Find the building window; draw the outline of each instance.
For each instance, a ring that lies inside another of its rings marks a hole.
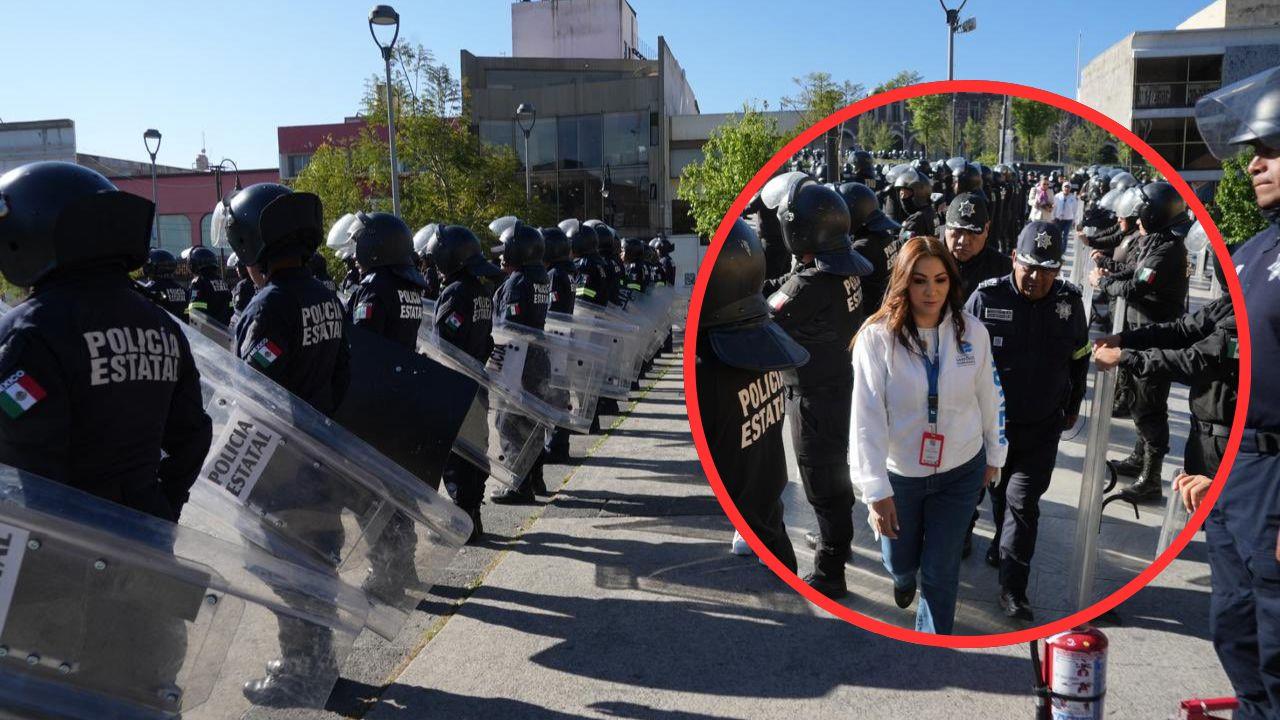
[[[157,222],[157,230],[159,237],[159,247],[169,251],[176,257],[192,245],[191,222],[187,216],[179,214],[158,215]]]
[[[557,152],[558,168],[566,170],[602,167],[601,115],[596,115],[556,117],[558,133]]]
[[[514,125],[512,121],[494,120],[482,120],[479,124],[479,135],[482,142],[492,146],[515,149],[514,138]]]
[[[1194,118],[1158,118],[1134,120],[1134,131],[1142,139],[1149,144],[1177,170],[1217,170],[1221,166],[1209,152],[1200,135]]]
[[[605,164],[613,167],[643,165],[647,165],[648,137],[644,113],[637,112],[609,113],[603,117],[604,156]]]
[[[649,180],[647,172],[638,170],[625,171],[619,172],[612,169],[609,180],[609,197],[604,200],[604,221],[625,235],[646,234],[650,227],[649,207],[650,203]]]
[[[554,170],[556,166],[557,124],[555,117],[539,117],[534,124],[528,140],[528,151],[531,156],[531,166],[533,171],[548,170]],[[516,147],[517,155],[521,162],[521,167],[524,167],[525,140],[523,130],[517,127]]]
[[[1192,107],[1199,98],[1221,86],[1222,72],[1222,54],[1169,58],[1136,58],[1135,65],[1134,107],[1138,109]]]
[[[307,153],[303,154],[291,154],[286,156],[286,169],[285,167],[286,177],[290,178],[297,177],[301,172],[309,163],[312,157],[312,153]]]

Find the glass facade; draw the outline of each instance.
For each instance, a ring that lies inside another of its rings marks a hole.
[[[648,165],[648,131],[647,114],[640,112],[628,112],[626,113],[608,113],[603,116],[604,156],[606,165],[616,167],[640,165]]]
[[[1196,56],[1157,58],[1136,58],[1135,65],[1134,107],[1138,109],[1193,107],[1200,97],[1219,88],[1222,80],[1222,55],[1201,55]]]
[[[1149,144],[1177,170],[1216,170],[1220,168],[1220,164],[1209,152],[1200,135],[1194,118],[1188,117],[1133,120],[1134,132],[1142,139]],[[1135,161],[1141,160],[1135,153]]]

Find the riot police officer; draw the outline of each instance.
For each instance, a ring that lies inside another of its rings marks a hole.
[[[188,291],[177,282],[173,277],[177,269],[177,260],[169,251],[155,247],[150,251],[147,259],[142,268],[144,280],[140,284],[145,293],[164,309],[186,321],[189,301]]]
[[[228,258],[227,265],[233,269],[238,280],[232,291],[232,298],[233,320],[246,308],[256,293],[257,287],[249,273],[246,265],[240,261],[238,255],[233,252]]]
[[[596,232],[599,252],[607,274],[608,282],[608,303],[618,305],[626,305],[626,287],[625,270],[620,255],[621,250],[617,236],[614,229],[599,220],[587,220],[581,225],[592,228]]]
[[[625,287],[631,293],[637,294],[645,292],[649,287],[651,279],[644,260],[644,253],[645,245],[640,239],[630,238],[625,241],[623,258]]]
[[[544,329],[551,296],[551,281],[544,265],[545,243],[537,228],[518,222],[503,232],[500,246],[493,251],[501,254],[502,269],[508,276],[494,295],[494,306],[499,322],[522,326],[540,331]],[[534,502],[536,493],[546,491],[543,475],[543,457],[539,456],[526,478],[515,487],[506,489],[490,496],[491,501],[497,504],[526,504]],[[524,367],[525,379],[532,377],[536,383],[549,376],[548,359],[535,348],[531,348]],[[500,430],[507,426],[516,426],[515,433],[522,434],[519,427],[536,421],[515,413],[508,413],[497,421]]]
[[[551,286],[551,293],[549,311],[569,315],[573,314],[576,299],[574,290],[575,270],[571,254],[570,238],[558,227],[553,226],[540,229],[544,244],[544,258]],[[549,430],[543,456],[543,463],[562,464],[570,460],[569,449],[569,431],[564,428],[556,427]]]
[[[408,226],[398,217],[390,213],[377,212],[369,214],[358,212],[350,230],[355,246],[355,256],[361,271],[361,283],[353,290],[347,305],[347,313],[353,324],[385,337],[412,351],[416,349],[419,329],[423,318],[423,292],[427,284],[414,265],[412,239]]]
[[[327,289],[336,294],[338,288],[336,283],[332,278],[328,270],[327,262],[323,254],[318,251],[307,260],[307,267],[315,278]]]
[[[1280,562],[1276,550],[1280,519],[1280,499],[1276,479],[1280,472],[1280,384],[1262,381],[1253,383],[1244,424],[1243,437],[1228,478],[1204,525],[1212,579],[1211,624],[1215,649],[1240,703],[1233,716],[1248,720],[1280,715]],[[1247,166],[1258,207],[1269,225],[1232,254],[1247,307],[1255,379],[1269,377],[1269,364],[1280,356],[1280,282],[1280,167],[1280,69],[1272,68],[1201,98],[1195,110],[1202,139],[1217,158],[1226,161],[1247,146],[1254,152]],[[1177,487],[1192,508],[1200,502],[1195,489],[1182,477]],[[1207,484],[1196,483],[1201,498]]]
[[[559,227],[564,230],[569,242],[574,264],[574,278],[575,296],[578,301],[602,307],[608,303],[609,293],[609,272],[607,266],[598,249],[598,235],[593,227],[566,219]]]
[[[353,292],[360,282],[361,277],[355,257],[347,257],[342,260],[347,269],[339,290],[347,294]]]
[[[675,246],[664,236],[654,237],[650,242],[650,247],[656,250],[659,256],[658,262],[661,272],[661,276],[667,285],[674,287],[676,283],[676,267],[671,256]]]
[[[1060,433],[1074,426],[1085,391],[1090,350],[1087,320],[1079,287],[1058,278],[1062,254],[1061,230],[1052,223],[1036,221],[1027,224],[1019,235],[1011,274],[982,282],[968,300],[966,310],[985,324],[991,338],[992,351],[1005,396],[1005,430],[1009,448],[1000,483],[990,489],[996,534],[986,555],[987,562],[1000,568],[1000,604],[1007,617],[1028,621],[1034,619],[1026,593],[1037,536],[1040,498],[1047,491],[1056,460]]]
[[[879,308],[888,285],[891,271],[889,257],[892,252],[890,245],[896,240],[900,227],[877,206],[875,193],[868,187],[860,183],[843,183],[837,189],[849,209],[852,240],[852,247],[872,265],[871,272],[860,278],[862,297],[861,312],[867,318]]]
[[[1139,225],[1143,233],[1132,268],[1111,274],[1102,268],[1095,269],[1092,278],[1100,291],[1112,298],[1123,298],[1127,301],[1126,324],[1131,328],[1173,320],[1181,316],[1189,286],[1187,271],[1187,252],[1182,240],[1171,230],[1186,221],[1186,204],[1169,183],[1157,182],[1139,188],[1142,198],[1138,211]],[[1161,469],[1164,457],[1169,448],[1168,401],[1170,382],[1166,377],[1133,378],[1131,412],[1141,443],[1141,472],[1135,482],[1123,491],[1123,496],[1134,501],[1157,500],[1162,496]]]
[[[695,365],[698,411],[713,463],[728,494],[745,521],[767,549],[793,573],[797,570],[796,556],[784,526],[781,497],[788,481],[782,432],[785,407],[782,372],[805,364],[810,354],[770,320],[770,310],[761,293],[765,281],[766,263],[761,242],[745,220],[735,220],[708,278],[698,325]]]
[[[946,245],[956,260],[960,270],[962,282],[962,296],[968,297],[982,281],[1009,275],[1012,265],[1010,258],[1001,254],[992,244],[987,242],[990,226],[987,199],[979,193],[961,192],[952,200],[947,210],[945,236]]]
[[[232,293],[222,276],[219,257],[211,250],[203,246],[192,248],[186,257],[193,276],[190,286],[190,301],[187,312],[201,312],[229,329],[232,313]]]
[[[853,181],[861,183],[875,191],[879,190],[880,184],[876,172],[872,155],[868,151],[859,149],[853,152]]]
[[[97,172],[68,162],[37,162],[0,174],[0,239],[7,251],[0,256],[0,272],[12,284],[32,288],[30,296],[0,320],[0,462],[175,523],[211,443],[211,421],[203,410],[199,378],[187,340],[177,322],[137,290],[127,274],[146,262],[154,207],[149,201],[118,189]]]
[[[844,569],[853,536],[852,509],[854,498],[848,464],[849,423],[853,389],[851,341],[863,320],[860,277],[870,273],[873,265],[853,249],[849,238],[850,212],[838,192],[805,176],[782,176],[770,182],[784,184],[774,195],[780,199],[776,210],[785,244],[798,262],[794,273],[781,279],[766,282],[773,319],[812,356],[808,364],[784,373],[786,404],[799,471],[807,497],[817,516],[820,536],[813,571],[804,581],[828,597],[839,598],[847,593]]]
[[[427,250],[442,274],[444,283],[433,320],[434,328],[442,340],[462,350],[482,365],[487,362],[493,349],[492,328],[494,279],[501,276],[501,271],[485,259],[479,240],[466,227],[447,225],[441,227],[427,245]],[[472,518],[473,528],[468,544],[478,543],[483,537],[480,508],[483,503],[486,473],[454,453],[447,460],[442,472],[443,481],[455,504]]]

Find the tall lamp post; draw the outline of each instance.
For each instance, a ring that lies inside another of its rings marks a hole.
[[[529,153],[529,144],[531,132],[536,123],[536,108],[530,103],[522,103],[516,108],[515,117],[518,125],[522,131],[524,139],[524,158],[526,189],[526,214],[531,210],[531,159]]]
[[[960,13],[969,0],[963,0],[957,8],[947,8],[943,0],[938,0],[944,10],[948,27],[948,80],[954,80],[954,39],[956,34],[962,34],[970,32],[976,29],[977,25],[976,17],[971,17],[963,21],[959,19]],[[957,145],[956,126],[956,94],[952,93],[951,122],[952,151],[955,155]]]
[[[605,216],[607,224],[612,225],[614,220],[612,211],[610,211],[611,205],[608,201],[610,195],[611,173],[610,165],[606,163],[601,187],[602,205],[602,215]]]
[[[162,134],[156,129],[152,128],[146,130],[143,135],[144,145],[150,157],[150,167],[151,173],[153,206],[158,207],[158,195],[156,161],[162,138]],[[158,236],[158,213],[153,218],[152,239],[153,246],[159,247]]]
[[[391,173],[392,213],[400,215],[400,188],[396,150],[396,138],[394,120],[394,111],[392,95],[391,66],[392,53],[398,34],[400,17],[390,5],[376,5],[370,12],[368,18],[370,33],[381,52],[385,65],[386,98],[390,159]],[[375,26],[393,26],[393,33],[389,42],[384,45],[373,30]]]

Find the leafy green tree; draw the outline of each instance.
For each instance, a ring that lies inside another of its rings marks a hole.
[[[801,113],[801,127],[810,127],[838,110],[866,96],[865,86],[847,80],[838,82],[832,79],[831,73],[821,72],[813,72],[801,77],[792,78],[798,89],[795,95],[783,97],[780,103],[782,110],[793,110]]]
[[[1046,138],[1047,132],[1059,119],[1059,111],[1050,105],[1022,98],[1012,98],[1010,110],[1014,126],[1022,147],[1031,152],[1033,160],[1046,160],[1050,155],[1051,143],[1042,141],[1041,138]]]
[[[932,94],[908,99],[906,103],[911,115],[911,130],[924,147],[926,154],[936,155],[946,152],[950,145],[951,124],[950,120],[951,102],[950,96],[941,94]]]
[[[867,115],[858,119],[858,141],[863,148],[871,152],[884,152],[889,150],[893,147],[894,135],[888,123],[879,121]]]
[[[1072,129],[1067,137],[1067,156],[1072,162],[1083,165],[1104,163],[1108,154],[1108,143],[1114,140],[1110,134],[1100,127],[1089,122],[1083,122]]]
[[[961,130],[961,136],[964,145],[963,152],[966,156],[973,158],[981,155],[987,150],[982,125],[971,116],[966,121]]]
[[[871,93],[873,95],[899,88],[920,83],[923,79],[921,74],[913,70],[902,70],[888,80],[876,86]]]
[[[1001,123],[1002,107],[1001,103],[992,103],[988,106],[981,125],[983,152],[981,156],[991,160],[993,164],[998,162],[1001,140]]]
[[[1232,245],[1244,242],[1266,228],[1267,222],[1259,211],[1250,175],[1246,169],[1252,156],[1252,150],[1245,150],[1223,163],[1223,176],[1217,188],[1214,201],[1217,208],[1216,221],[1226,243]]]
[[[727,213],[733,201],[759,169],[784,145],[789,138],[780,131],[775,120],[765,116],[751,106],[745,106],[739,117],[716,128],[703,148],[703,161],[688,164],[682,172],[678,189],[678,198],[689,202],[696,232],[705,239],[712,236]]]

